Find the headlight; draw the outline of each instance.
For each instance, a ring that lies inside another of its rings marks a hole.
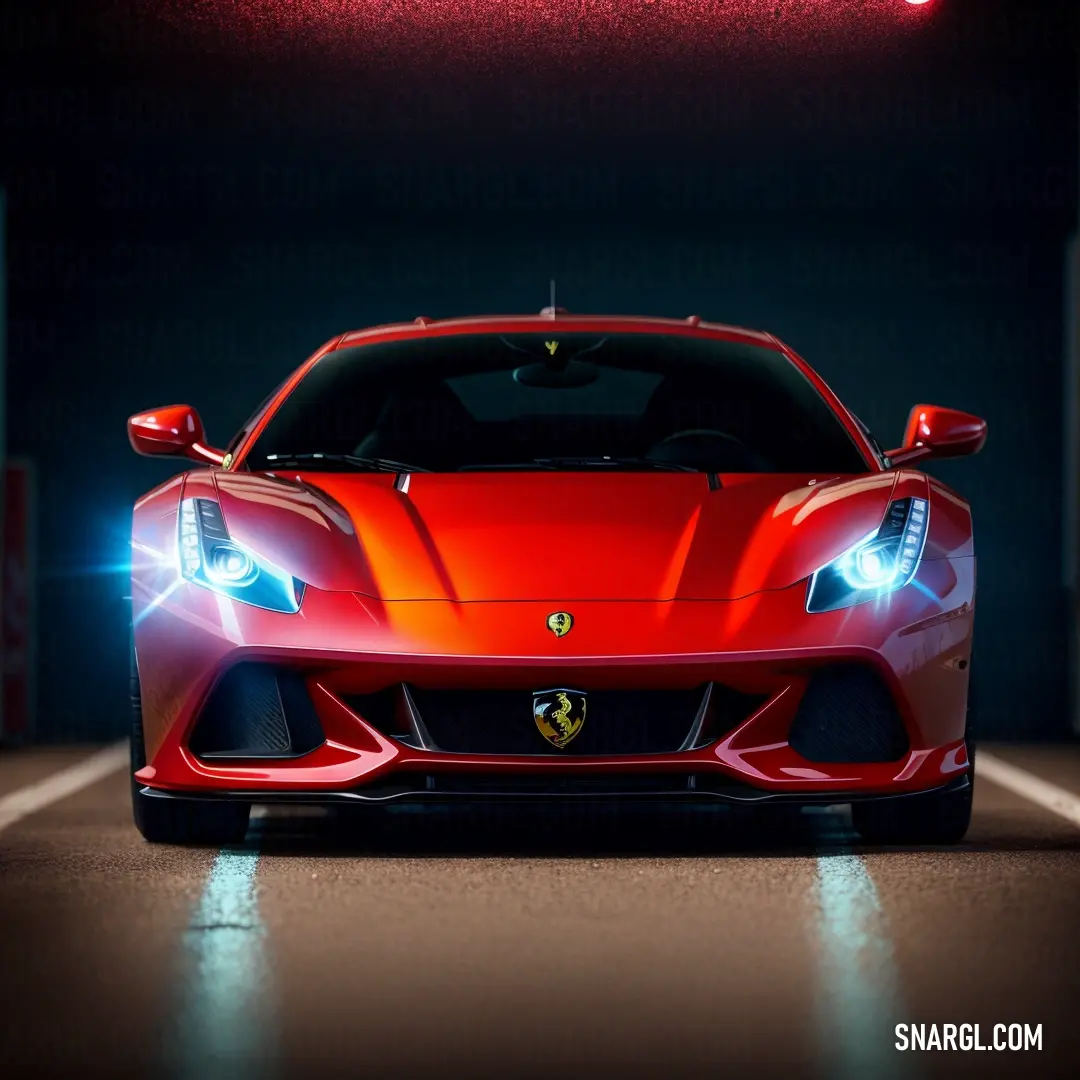
[[[180,509],[179,532],[179,556],[183,578],[236,600],[269,610],[292,613],[299,610],[304,588],[304,584],[251,552],[229,537],[219,505],[213,499],[183,499]]]
[[[830,611],[874,600],[909,583],[914,576],[920,561],[928,529],[928,503],[925,499],[909,498],[892,502],[881,527],[842,555],[814,573],[809,580],[805,610],[811,613]]]

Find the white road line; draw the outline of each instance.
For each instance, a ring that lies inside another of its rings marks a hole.
[[[1008,763],[979,748],[976,756],[975,775],[984,778],[1075,824],[1080,826],[1080,797],[1029,772]]]
[[[883,1080],[910,1075],[909,1066],[895,1050],[894,1027],[905,1015],[895,962],[877,891],[862,857],[840,851],[834,854],[820,854],[817,860],[817,895],[821,916],[820,936],[825,955],[821,999],[823,1028],[828,1034],[828,1050],[834,1057],[832,1076],[849,1080]]]
[[[0,798],[0,832],[19,821],[87,787],[127,766],[129,759],[129,742],[125,739],[95,753],[86,758],[43,779]]]
[[[180,1006],[172,1036],[165,1048],[169,1072],[178,1080],[265,1080],[273,1074],[277,1055],[269,963],[265,951],[266,928],[258,910],[255,880],[260,853],[256,850],[222,850],[216,857],[185,935],[185,965]]]

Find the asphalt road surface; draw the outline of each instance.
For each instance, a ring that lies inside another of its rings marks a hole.
[[[532,812],[350,818],[274,813],[254,817],[246,845],[233,850],[173,849],[146,844],[132,826],[121,749],[26,750],[0,754],[0,1077],[152,1077],[179,1080],[290,1080],[294,1077],[564,1078],[605,1075],[663,1080],[772,1075],[851,1078],[1044,1077],[1080,1074],[1080,748],[987,748],[970,836],[958,849],[870,849],[857,845],[844,813],[814,813],[761,830],[709,813]],[[958,1024],[956,1049],[897,1051],[896,1024],[923,1025],[926,1040]],[[963,1050],[964,1024],[978,1024],[981,1044],[1041,1034],[1041,1049]]]

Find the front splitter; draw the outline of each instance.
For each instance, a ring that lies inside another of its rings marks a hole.
[[[239,801],[262,805],[365,805],[455,803],[551,801],[668,802],[714,804],[810,806],[846,805],[854,802],[917,798],[922,795],[958,792],[970,788],[970,778],[966,774],[947,784],[922,791],[891,794],[847,792],[769,792],[747,787],[714,787],[685,784],[645,790],[639,788],[591,790],[547,788],[543,790],[523,790],[511,787],[465,786],[449,790],[426,786],[381,784],[362,789],[336,792],[252,791],[189,792],[141,787],[140,794],[154,798],[228,802]]]

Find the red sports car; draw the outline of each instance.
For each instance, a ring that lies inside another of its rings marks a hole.
[[[130,443],[141,454],[185,456],[198,464],[139,499],[133,514],[133,795],[135,822],[150,841],[226,842],[242,839],[253,802],[394,803],[470,798],[651,798],[762,803],[851,804],[856,829],[868,842],[958,842],[970,822],[973,744],[968,704],[976,567],[968,503],[913,462],[978,452],[987,436],[984,420],[925,404],[911,410],[902,447],[887,453],[802,358],[770,334],[686,319],[575,316],[548,308],[541,315],[425,320],[342,334],[323,346],[271,395],[224,450],[210,448],[193,408],[168,405],[128,420]]]

